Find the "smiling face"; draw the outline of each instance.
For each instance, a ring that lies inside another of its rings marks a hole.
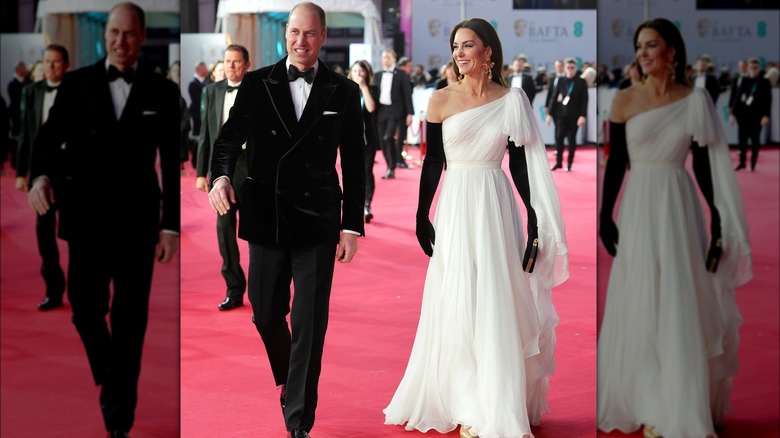
[[[466,76],[484,74],[484,69],[482,65],[485,59],[490,56],[492,51],[489,47],[485,47],[483,43],[472,29],[460,28],[457,31],[453,40],[453,60],[458,68],[459,74]]]
[[[666,43],[659,33],[655,30],[650,28],[643,28],[638,35],[636,46],[636,59],[641,68],[643,73],[649,76],[667,75],[669,71],[669,65],[673,63],[675,51],[673,47],[668,47]]]
[[[106,48],[109,62],[121,70],[134,64],[137,60],[140,53],[140,49],[146,38],[146,31],[142,26],[140,18],[130,6],[117,6],[109,15],[105,32]]]
[[[314,65],[319,55],[321,47],[325,42],[327,37],[327,33],[321,22],[320,17],[316,10],[303,6],[296,8],[291,12],[287,26],[285,35],[287,43],[287,50],[291,64],[296,66],[300,70],[304,70]]]

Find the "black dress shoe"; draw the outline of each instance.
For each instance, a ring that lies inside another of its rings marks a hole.
[[[384,176],[381,177],[384,179],[393,179],[395,178],[394,173],[394,169],[388,169]]]
[[[409,169],[410,167],[407,163],[403,162],[400,162],[396,164],[397,169],[398,168],[402,168]]]
[[[371,211],[370,207],[365,207],[364,210],[364,219],[366,224],[371,223],[369,222],[373,219],[373,215]]]
[[[571,166],[567,167],[565,169],[566,172],[571,172]]]
[[[112,438],[129,438],[129,436],[128,432],[121,430],[111,430],[113,431],[109,431],[109,437]]]
[[[746,168],[746,165],[741,163],[741,164],[738,165],[735,169],[735,171],[738,171]]]
[[[218,310],[231,310],[243,306],[243,298],[239,297],[240,298],[234,298],[226,297],[225,300],[218,305]]]
[[[305,430],[297,429],[298,430],[290,431],[288,433],[288,438],[310,438],[310,436]]]
[[[551,168],[552,171],[559,169],[563,168],[562,167],[562,164],[557,164],[552,167]]]
[[[61,307],[63,306],[63,302],[62,298],[57,299],[46,296],[42,302],[38,304],[38,309],[41,311],[46,311]]]

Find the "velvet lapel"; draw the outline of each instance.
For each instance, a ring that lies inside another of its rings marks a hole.
[[[285,127],[288,136],[293,137],[292,131],[296,128],[298,123],[296,119],[295,112],[286,72],[286,56],[272,68],[267,78],[263,78],[263,83],[269,95],[272,104],[277,116]]]
[[[139,71],[135,73],[132,86],[120,118],[120,121],[127,117],[131,117],[134,115],[140,114],[143,109],[141,106],[143,98],[143,94],[147,88],[148,75],[155,73],[141,71],[139,67]]]
[[[102,58],[98,63],[94,64],[88,73],[87,82],[83,84],[83,91],[86,95],[85,97],[91,102],[92,108],[95,112],[94,117],[103,123],[112,124],[117,122],[112,99],[108,83],[107,72],[105,65],[105,58]],[[99,86],[92,86],[95,84],[99,84]]]
[[[331,99],[337,86],[331,82],[331,72],[322,61],[319,61],[318,71],[315,77],[311,91],[299,123],[299,128],[297,132],[301,133],[301,138],[305,135],[311,127],[313,127],[322,114]]]
[[[40,82],[35,85],[33,98],[34,100],[34,112],[36,119],[36,128],[41,126],[43,118],[43,103],[46,91],[46,86],[47,82],[45,80]]]

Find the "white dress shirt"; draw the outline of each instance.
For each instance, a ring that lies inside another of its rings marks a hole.
[[[385,71],[382,76],[380,87],[380,92],[379,103],[382,105],[392,105],[391,93],[393,76],[394,76],[392,71]]]
[[[221,124],[223,125],[229,119],[230,111],[235,102],[236,97],[238,93],[237,89],[233,90],[226,90],[224,98],[222,116]],[[227,84],[231,87],[239,87],[241,82],[234,83],[228,80]],[[246,150],[246,142],[242,145],[242,149]]]
[[[295,111],[297,120],[301,120],[300,119],[305,107],[313,85],[313,80],[311,84],[307,83],[301,76],[294,81],[289,82],[290,91],[292,96]],[[318,71],[318,62],[317,60],[313,66],[315,78]],[[287,72],[291,64],[291,62],[288,57],[286,64]]]
[[[48,91],[45,92],[43,102],[41,120],[41,125],[47,121],[49,114],[51,108],[57,95],[58,89],[55,88],[54,90]],[[58,87],[60,83],[52,83],[47,80],[46,81],[47,86],[54,87]]]
[[[119,78],[109,82],[109,87],[115,112],[116,118],[118,121],[120,119],[129,94],[132,87],[132,83],[127,83],[123,78]],[[134,70],[135,74],[137,74],[138,68],[138,61],[131,66]],[[110,64],[107,57],[105,65],[108,72]]]

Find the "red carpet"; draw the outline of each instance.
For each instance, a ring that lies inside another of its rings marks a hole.
[[[737,290],[737,302],[744,319],[740,332],[740,348],[739,353],[740,369],[733,382],[732,403],[734,411],[726,417],[724,426],[716,431],[720,438],[759,438],[780,436],[780,404],[778,336],[779,293],[778,271],[780,260],[778,249],[780,223],[780,152],[777,147],[762,149],[756,172],[741,171],[736,174],[742,191],[751,240],[753,263],[753,279]],[[603,246],[598,243],[598,316],[600,324],[612,258],[607,253]],[[598,437],[642,437],[641,431],[628,435],[617,432],[607,434],[600,431]],[[599,166],[599,192],[601,192],[603,167]],[[736,164],[737,151],[731,151]]]
[[[0,349],[0,411],[2,415],[0,434],[3,438],[20,438],[34,436],[64,437],[104,437],[105,432],[98,402],[98,388],[94,386],[84,348],[70,319],[71,309],[69,305],[47,312],[39,312],[35,306],[44,298],[44,283],[39,273],[40,264],[35,235],[35,214],[27,203],[26,194],[14,189],[14,177],[4,175],[0,180]],[[179,303],[178,270],[178,257],[169,264],[156,264],[150,312],[139,387],[139,400],[132,437],[179,437]],[[59,241],[63,269],[67,269],[67,245]]]
[[[401,427],[383,425],[385,408],[404,372],[416,328],[427,261],[415,238],[414,223],[420,169],[397,169],[395,181],[380,179],[386,168],[381,154],[377,154],[377,185],[373,208],[375,219],[367,227],[367,236],[359,240],[359,252],[351,264],[336,266],[317,417],[312,436],[318,438],[369,436],[373,437],[434,436],[438,433],[405,433]],[[251,321],[250,306],[220,313],[215,306],[224,298],[225,286],[219,272],[221,264],[215,234],[215,214],[210,210],[205,193],[194,191],[194,176],[182,177],[182,246],[181,387],[182,437],[266,436],[283,437],[285,429],[272,376],[260,338]],[[595,357],[596,335],[595,259],[596,148],[580,148],[572,173],[555,172],[567,228],[571,278],[553,292],[555,304],[562,320],[557,332],[557,369],[551,380],[549,403],[551,411],[534,431],[538,438],[595,436]],[[245,269],[248,263],[246,242],[240,241]]]

